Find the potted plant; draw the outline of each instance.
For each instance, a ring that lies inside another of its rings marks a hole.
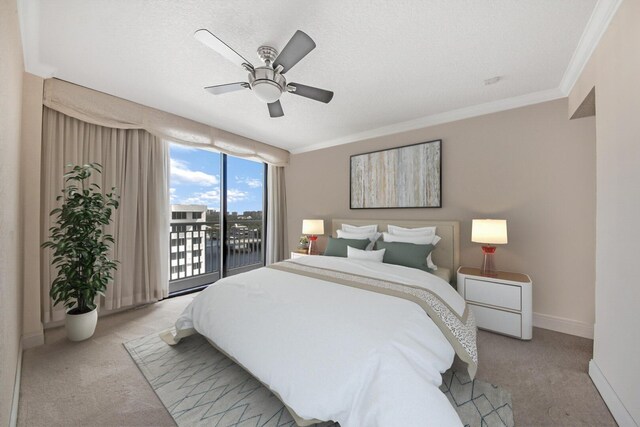
[[[103,295],[107,285],[112,279],[112,273],[116,268],[116,261],[108,259],[109,243],[114,243],[114,238],[102,229],[110,223],[113,210],[118,208],[118,196],[113,193],[104,194],[96,183],[89,184],[88,180],[94,172],[101,173],[102,166],[96,162],[79,166],[73,166],[70,172],[65,174],[65,187],[56,200],[62,200],[62,206],[51,211],[50,215],[56,217],[55,225],[50,228],[50,240],[44,243],[43,247],[53,249],[53,263],[58,269],[57,277],[53,280],[50,293],[55,305],[62,303],[66,309],[65,325],[68,338],[73,341],[80,341],[90,338],[94,333],[97,321],[97,307],[95,301],[96,295]]]
[[[297,252],[303,253],[307,253],[308,251],[309,243],[309,239],[307,235],[301,235],[299,241],[298,247],[297,248]]]

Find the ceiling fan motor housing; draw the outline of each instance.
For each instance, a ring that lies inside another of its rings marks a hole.
[[[286,88],[286,78],[269,66],[264,67],[256,67],[253,73],[248,74],[249,83],[256,96],[261,100],[267,103],[272,103],[278,100],[283,92]]]
[[[260,46],[257,51],[258,57],[268,66],[272,66],[273,62],[274,62],[278,55],[278,51],[274,48],[270,46]]]

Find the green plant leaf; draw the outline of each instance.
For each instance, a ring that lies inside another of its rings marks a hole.
[[[112,271],[116,269],[116,261],[110,259],[108,255],[111,249],[108,243],[115,243],[111,235],[104,233],[102,227],[111,223],[112,208],[117,208],[118,204],[117,200],[118,196],[112,193],[103,195],[98,184],[87,184],[86,180],[91,177],[93,172],[101,173],[103,167],[96,162],[80,166],[68,165],[71,170],[64,174],[66,184],[57,200],[63,202],[60,206],[51,211],[50,215],[56,218],[55,225],[50,228],[50,239],[41,245],[53,251],[53,264],[58,268],[58,275],[52,282],[50,293],[55,305],[62,304],[68,308],[76,308],[82,313],[90,311],[95,308],[95,299],[97,295],[103,295],[107,285],[112,279]]]

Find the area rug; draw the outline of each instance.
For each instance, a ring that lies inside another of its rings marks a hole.
[[[178,426],[227,426],[296,427],[295,422],[280,400],[249,373],[214,348],[200,334],[184,338],[178,346],[170,346],[163,342],[156,333],[125,343],[125,347]],[[471,381],[465,372],[449,370],[444,374],[441,389],[456,410],[465,426],[472,427],[514,426],[511,394],[500,387],[478,380]],[[327,427],[340,425],[329,422],[317,426]]]

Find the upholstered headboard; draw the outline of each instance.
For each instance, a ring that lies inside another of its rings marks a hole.
[[[431,226],[436,226],[436,234],[442,238],[432,253],[432,261],[439,267],[447,268],[451,270],[452,278],[452,283],[455,283],[456,276],[456,272],[459,266],[460,225],[458,221],[422,220],[392,220],[356,219],[333,219],[331,232],[334,237],[336,230],[341,228],[343,223],[357,226],[377,224],[380,232],[387,231],[388,224],[411,228]]]

